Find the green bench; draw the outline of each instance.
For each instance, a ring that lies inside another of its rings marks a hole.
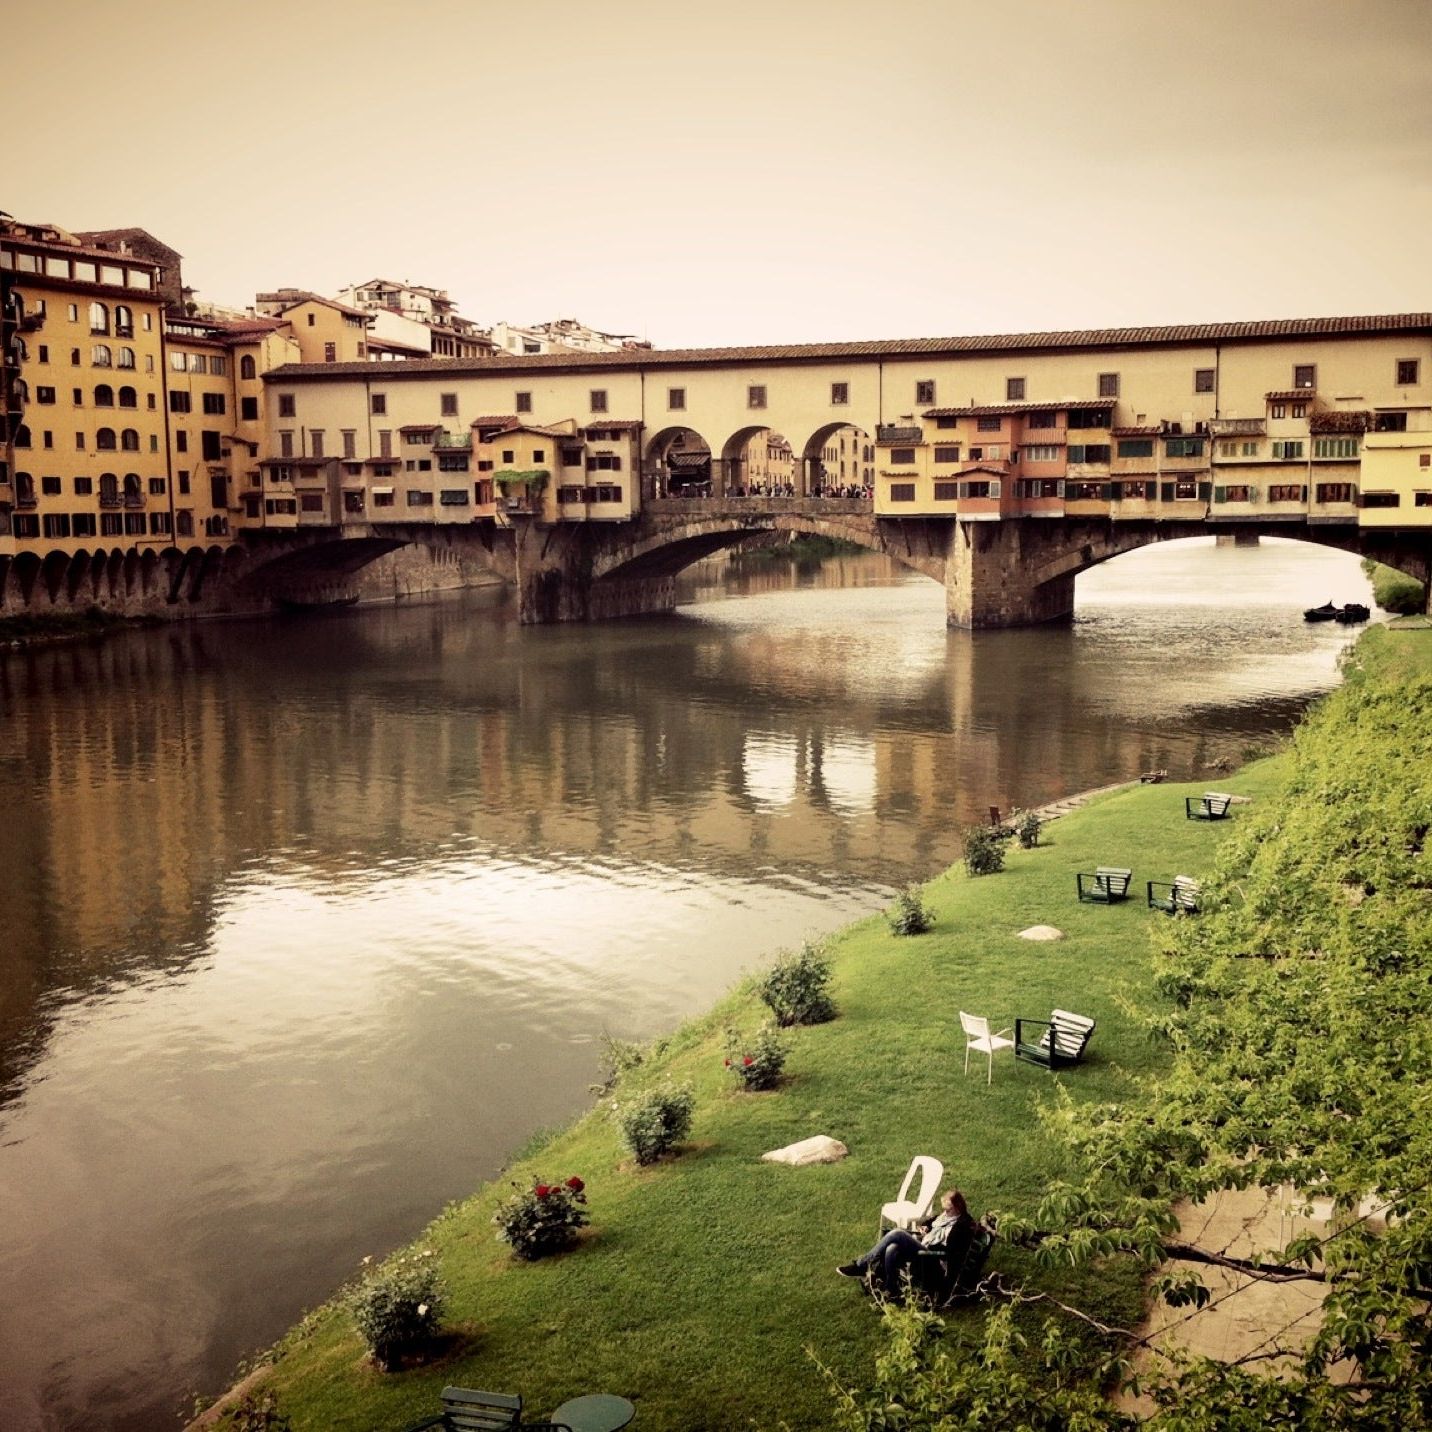
[[[1056,1008],[1048,1021],[1016,1018],[1015,1035],[1015,1058],[1034,1063],[1052,1071],[1073,1066],[1081,1062],[1095,1028],[1094,1019]],[[1026,1026],[1032,1033],[1026,1035]],[[1034,1030],[1042,1030],[1037,1036]]]
[[[1131,868],[1098,867],[1094,873],[1080,873],[1075,876],[1079,901],[1111,904],[1127,899],[1133,875]]]
[[[1185,809],[1186,819],[1219,820],[1227,817],[1234,797],[1228,793],[1206,792],[1202,796],[1185,798]]]
[[[1198,913],[1200,906],[1201,887],[1190,877],[1180,874],[1171,882],[1147,881],[1147,908],[1162,910],[1172,915]]]
[[[550,1422],[535,1423],[523,1421],[521,1417],[522,1400],[519,1396],[448,1386],[442,1392],[443,1411],[439,1414],[408,1426],[403,1432],[425,1432],[429,1429],[439,1429],[443,1432],[571,1432],[566,1424]]]

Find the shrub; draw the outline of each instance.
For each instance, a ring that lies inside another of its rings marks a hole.
[[[579,1230],[590,1221],[585,1210],[584,1181],[574,1175],[559,1184],[536,1180],[530,1189],[521,1189],[499,1207],[493,1218],[499,1229],[498,1237],[510,1244],[515,1256],[526,1261],[533,1261],[571,1247],[577,1239]]]
[[[1372,579],[1374,601],[1379,608],[1393,614],[1417,614],[1422,611],[1425,598],[1425,588],[1420,581],[1398,570],[1379,564],[1371,575]]]
[[[919,889],[913,885],[908,885],[897,894],[896,902],[887,913],[887,920],[891,931],[897,935],[916,935],[924,933],[930,929],[934,922],[933,914],[923,902]]]
[[[650,1164],[681,1142],[689,1134],[695,1102],[694,1091],[688,1086],[668,1084],[641,1092],[623,1103],[614,1103],[614,1114],[624,1140],[639,1164]]]
[[[970,876],[980,876],[998,872],[1004,868],[1004,842],[999,832],[987,826],[972,826],[966,830],[964,838],[964,863]]]
[[[228,1425],[232,1432],[291,1432],[290,1418],[280,1410],[276,1394],[269,1389],[258,1393],[247,1393],[228,1415]]]
[[[818,944],[807,942],[798,953],[780,958],[759,983],[757,993],[772,1011],[780,1026],[819,1024],[835,1018],[836,1008],[827,988],[831,977],[830,962]]]
[[[778,1084],[790,1046],[779,1034],[775,1023],[767,1022],[749,1040],[733,1028],[727,1030],[725,1045],[727,1053],[724,1064],[747,1090],[769,1090]]]
[[[1020,814],[1016,820],[1014,828],[1021,848],[1030,849],[1038,845],[1042,823],[1036,812],[1028,811]]]
[[[445,1297],[436,1263],[430,1253],[397,1255],[379,1267],[350,1295],[349,1308],[375,1362],[386,1372],[398,1369],[403,1353],[419,1349],[431,1340],[438,1329]]]

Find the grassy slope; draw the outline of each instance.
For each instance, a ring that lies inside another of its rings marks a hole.
[[[731,1428],[785,1417],[795,1428],[824,1426],[830,1400],[806,1347],[849,1382],[867,1382],[880,1326],[856,1287],[834,1276],[831,1265],[866,1247],[912,1153],[940,1156],[978,1213],[993,1208],[1028,1211],[1055,1170],[1054,1153],[1037,1120],[1037,1105],[1062,1084],[1076,1101],[1116,1099],[1135,1076],[1156,1073],[1162,1058],[1121,1002],[1150,997],[1148,922],[1141,882],[1205,868],[1224,826],[1184,820],[1183,795],[1206,787],[1164,785],[1107,796],[1050,827],[1050,844],[1028,853],[1012,849],[1005,873],[975,881],[951,871],[927,887],[939,922],[929,935],[897,940],[877,918],[852,926],[834,941],[840,1019],[796,1034],[789,1084],[774,1095],[736,1095],[721,1065],[721,1026],[759,1022],[758,1005],[745,989],[681,1031],[661,1063],[696,1083],[700,1097],[691,1146],[676,1160],[645,1171],[630,1167],[600,1109],[580,1120],[510,1176],[581,1174],[588,1182],[593,1227],[580,1250],[544,1264],[516,1265],[494,1239],[489,1219],[504,1182],[445,1212],[417,1245],[437,1249],[451,1290],[448,1319],[466,1338],[441,1365],[386,1377],[369,1369],[347,1316],[330,1305],[292,1334],[270,1379],[296,1429],[395,1428],[432,1410],[444,1383],[521,1392],[533,1417],[580,1392],[609,1389],[635,1398],[643,1428]],[[1057,1004],[1098,1018],[1089,1064],[1059,1079],[1003,1055],[991,1089],[974,1066],[964,1079],[959,1007],[1011,1024],[1016,1014],[1043,1017]],[[1142,1296],[1139,1276],[1126,1264],[1078,1274],[1080,1305],[1119,1323],[1137,1318]],[[1112,908],[1076,904],[1073,872],[1098,864],[1132,865],[1140,899]],[[822,1131],[846,1141],[852,1157],[837,1165],[795,1170],[758,1163],[762,1151]],[[1263,799],[1277,791],[1286,767],[1279,757],[1212,784]],[[1056,945],[1020,941],[1014,933],[1033,923],[1056,923],[1069,937]],[[994,1264],[1042,1280],[1013,1250],[998,1248]]]

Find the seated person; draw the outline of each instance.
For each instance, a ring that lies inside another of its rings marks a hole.
[[[897,1228],[886,1233],[875,1246],[853,1261],[838,1266],[836,1270],[841,1276],[866,1279],[872,1286],[882,1286],[889,1294],[898,1296],[902,1286],[902,1275],[922,1249],[941,1252],[949,1265],[956,1267],[963,1262],[972,1241],[976,1226],[960,1190],[949,1190],[941,1197],[942,1213],[937,1217],[917,1223],[918,1235]]]

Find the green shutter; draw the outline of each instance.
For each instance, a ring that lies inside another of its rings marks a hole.
[[[989,496],[994,499],[1001,498],[1001,479],[992,479],[989,484]]]
[[[1213,499],[1215,503],[1224,503],[1227,499],[1227,487],[1221,485],[1214,488]]]
[[[1259,488],[1255,486],[1249,486],[1249,501],[1256,504],[1259,500]]]
[[[1160,497],[1162,501],[1169,502],[1174,500],[1175,484],[1172,482],[1162,482],[1160,485]]]
[[[1059,479],[1057,483],[1057,497],[1061,500],[1065,498],[1065,494],[1066,484],[1064,479]]]
[[[1308,498],[1309,489],[1307,485],[1302,485],[1300,489],[1300,500],[1306,502]]]
[[[1103,500],[1108,501],[1113,500],[1115,484],[1110,481],[1101,485],[1101,489]]]
[[[1212,490],[1212,484],[1207,482],[1202,482],[1198,484],[1198,499],[1205,502],[1209,501]]]

